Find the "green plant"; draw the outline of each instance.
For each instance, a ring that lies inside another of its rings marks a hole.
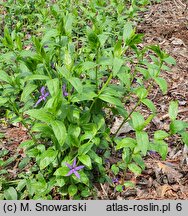
[[[18,175],[19,180],[16,189],[5,187],[5,198],[14,190],[18,199],[52,199],[54,194],[58,194],[62,198],[72,197],[76,199],[82,199],[92,195],[94,182],[112,182],[106,171],[105,162],[113,150],[117,151],[122,149],[122,160],[111,168],[115,176],[120,170],[124,170],[124,177],[128,168],[138,176],[145,167],[143,159],[148,150],[155,150],[165,159],[167,152],[167,145],[164,140],[168,135],[165,131],[155,131],[154,139],[150,140],[145,129],[157,112],[153,103],[148,97],[152,88],[156,83],[165,95],[167,91],[167,82],[160,76],[161,70],[168,70],[167,64],[175,64],[174,59],[161,50],[159,46],[150,46],[140,49],[138,45],[142,41],[143,35],[137,34],[134,26],[130,19],[136,17],[133,9],[138,10],[137,3],[133,0],[128,10],[123,2],[117,6],[117,1],[90,1],[86,9],[84,1],[78,4],[74,1],[67,1],[46,5],[44,0],[39,7],[44,9],[37,10],[38,16],[37,22],[42,28],[35,29],[31,39],[26,39],[22,31],[11,23],[11,27],[5,26],[1,40],[2,51],[1,55],[0,88],[0,104],[2,109],[7,110],[8,116],[12,122],[21,122],[28,132],[31,139],[24,142],[19,146],[26,151],[26,156],[21,163],[20,167],[21,171],[29,162],[34,161],[35,165],[26,173],[22,173]],[[116,135],[126,121],[132,126],[135,132],[135,137],[118,138]],[[112,113],[113,116],[122,116],[124,119],[114,135],[111,135],[108,123],[111,117],[108,113]],[[146,106],[151,114],[145,119],[138,109],[141,106]],[[136,104],[130,112],[127,108],[130,102]],[[30,26],[36,21],[32,15],[28,21]],[[26,26],[25,20],[20,16],[20,26]],[[124,182],[124,186],[132,186],[132,182]],[[139,1],[140,4],[146,5],[147,1]],[[119,84],[112,83],[117,80]],[[21,7],[22,2],[16,7]],[[35,2],[35,8],[39,4]],[[28,28],[25,32],[31,32]],[[9,10],[16,10],[10,7]]]

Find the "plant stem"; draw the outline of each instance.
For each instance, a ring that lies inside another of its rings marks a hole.
[[[141,101],[139,100],[135,106],[129,114],[123,121],[117,130],[114,136],[115,138],[117,134],[121,128],[129,118],[137,107],[140,105]]]
[[[106,82],[103,86],[99,92],[97,96],[93,101],[89,110],[91,111],[92,108],[96,101],[104,90],[109,83],[112,78],[112,74],[111,72]]]
[[[25,122],[23,118],[22,114],[20,114],[14,103],[10,100],[9,101],[13,108],[14,112],[21,120],[20,119],[21,122],[27,130],[32,139],[35,143],[37,143],[37,139],[35,137],[30,131],[29,127],[28,126]]]
[[[99,52],[99,48],[97,48],[96,59],[97,67],[96,65],[95,74],[95,79],[96,81],[95,80],[96,84],[96,91],[98,94],[98,60]]]

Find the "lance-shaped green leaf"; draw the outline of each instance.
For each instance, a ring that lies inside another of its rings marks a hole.
[[[188,128],[188,123],[184,121],[179,120],[175,120],[171,122],[170,125],[170,130],[171,134],[173,134],[185,131],[186,128]]]
[[[83,62],[81,65],[83,71],[89,70],[94,68],[98,65],[94,62],[88,61],[87,62]]]
[[[59,84],[60,86],[59,79],[57,78],[53,79],[51,79],[46,82],[47,86],[51,96],[54,97],[52,96],[56,96],[59,90]]]
[[[68,188],[68,192],[70,196],[73,196],[77,193],[78,189],[76,185],[70,185]]]
[[[134,30],[130,22],[127,22],[124,27],[123,34],[123,38],[125,43],[127,44],[128,41],[134,33]]]
[[[85,154],[78,156],[78,159],[86,166],[90,169],[92,168],[91,161],[90,157],[87,155],[83,155]]]
[[[77,92],[81,94],[83,90],[82,82],[81,82],[79,78],[73,77],[71,77],[67,79],[72,85],[76,90]]]
[[[131,116],[132,116],[133,128],[137,131],[144,129],[143,128],[144,121],[144,117],[138,112],[133,112]]]
[[[4,191],[4,196],[6,200],[17,200],[18,196],[17,197],[17,192],[14,187],[9,187],[8,189]]]
[[[139,150],[140,149],[144,156],[146,155],[148,148],[149,144],[149,140],[148,135],[146,132],[142,131],[136,131],[136,138],[138,146]]]
[[[120,40],[115,44],[114,49],[114,56],[116,57],[120,57],[122,53],[122,40]]]
[[[3,42],[5,46],[10,47],[8,48],[13,49],[14,45],[13,41],[8,28],[6,25],[4,28],[4,39],[1,41]]]
[[[163,160],[165,160],[168,152],[168,144],[163,140],[155,140],[154,143],[151,144],[149,148],[151,150],[153,150],[159,153]]]
[[[168,109],[169,116],[172,122],[173,121],[176,119],[176,118],[178,114],[178,102],[176,101],[172,101],[170,102],[169,111]]]
[[[160,130],[159,130],[155,132],[154,135],[154,139],[157,140],[161,140],[166,138],[170,135],[164,131]]]
[[[136,146],[136,140],[132,138],[128,137],[124,138],[120,140],[118,140],[118,139],[114,141],[117,143],[116,150],[118,150],[122,148],[128,147],[132,149]]]
[[[163,59],[163,62],[164,60],[167,64],[174,65],[176,64],[176,60],[171,56],[169,56]]]
[[[8,98],[4,98],[0,96],[0,106],[5,105],[5,104],[8,100]]]
[[[82,145],[81,145],[78,150],[78,154],[81,155],[85,154],[92,148],[93,144],[94,143],[87,143]]]
[[[119,99],[108,94],[101,94],[99,97],[100,99],[107,102],[111,104],[113,104],[120,107],[124,107],[123,106],[120,100]]]
[[[27,101],[30,97],[29,96],[37,87],[38,86],[30,83],[28,83],[23,89],[23,91],[21,95],[21,101],[26,102],[27,102]]]
[[[145,98],[146,99],[142,99],[141,102],[147,106],[153,113],[156,113],[157,110],[153,102],[149,99]]]
[[[1,70],[0,71],[0,80],[4,81],[8,83],[11,83],[11,78],[5,71]]]
[[[60,145],[61,146],[63,145],[66,139],[67,135],[66,128],[63,122],[58,120],[54,120],[56,121],[52,121],[51,124],[52,128],[56,138],[58,141],[58,142]]]
[[[124,61],[122,59],[115,57],[113,61],[113,76],[115,77],[120,70],[122,66]]]
[[[40,168],[41,170],[45,168],[56,159],[58,152],[51,148],[48,148],[47,150],[43,152],[40,156]]]
[[[132,163],[128,165],[128,167],[131,171],[137,175],[140,175],[142,171],[140,167],[134,163]]]
[[[139,153],[137,154],[133,154],[133,156],[132,157],[135,162],[144,170],[145,168],[145,164],[143,159]]]
[[[143,99],[147,97],[148,92],[145,88],[141,87],[140,87],[136,89],[136,95],[137,95],[139,99]]]
[[[158,77],[154,78],[155,81],[159,86],[163,94],[166,94],[167,92],[167,84],[166,80],[160,77]]]
[[[47,77],[49,76],[36,74],[34,75],[30,75],[25,78],[24,81],[35,80],[47,80],[51,78]]]
[[[50,113],[48,112],[44,109],[31,109],[33,110],[29,110],[25,112],[27,114],[31,116],[31,117],[46,123],[49,123],[54,120],[54,116]]]

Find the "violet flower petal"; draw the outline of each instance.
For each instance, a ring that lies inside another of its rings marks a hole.
[[[70,176],[72,174],[76,172],[72,169],[73,170],[70,170],[66,176]]]
[[[78,172],[76,171],[74,171],[75,176],[79,179],[80,179],[80,176]]]
[[[45,86],[42,86],[40,91],[43,96],[45,93]]]
[[[64,84],[62,88],[63,91],[67,90],[66,89],[66,84]]]
[[[77,171],[84,168],[84,166],[82,164],[81,166],[76,167],[73,169]]]
[[[44,95],[45,99],[49,94],[49,92],[46,92]]]
[[[40,98],[36,103],[34,106],[35,107],[44,99]]]
[[[68,96],[68,92],[66,90],[66,84],[64,84],[62,88],[63,96],[66,96],[64,97]]]
[[[67,92],[63,92],[63,94],[66,98],[68,95],[68,93]]]
[[[73,168],[72,165],[71,165],[67,163],[65,163],[68,168],[71,169]]]

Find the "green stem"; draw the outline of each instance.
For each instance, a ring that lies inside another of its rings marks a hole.
[[[123,121],[117,130],[114,136],[115,138],[117,134],[121,128],[129,118],[138,106],[140,105],[141,101],[139,100],[135,106],[129,114]]]
[[[91,105],[89,111],[90,109],[90,112],[93,107],[96,101],[104,90],[107,86],[111,80],[112,78],[112,74],[111,72],[106,82],[103,86],[99,92],[97,96],[93,101]]]
[[[98,94],[98,62],[99,52],[99,48],[97,48],[96,59],[97,66],[96,67],[95,72],[96,86],[96,91]]]
[[[23,114],[20,114],[14,103],[9,99],[9,102],[12,106],[14,112],[21,120],[20,119],[21,122],[27,130],[32,139],[35,143],[37,143],[37,139],[35,137],[30,131],[29,127],[28,126],[24,120],[23,116],[21,115]]]

